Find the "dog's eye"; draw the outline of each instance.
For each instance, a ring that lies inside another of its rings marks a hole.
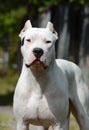
[[[26,39],[27,42],[31,42],[31,39]]]
[[[52,42],[49,40],[46,41],[47,44]]]

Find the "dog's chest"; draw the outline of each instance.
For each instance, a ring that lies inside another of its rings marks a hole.
[[[36,95],[32,95],[28,102],[27,107],[26,105],[24,119],[27,120],[27,119],[33,124],[37,124],[38,126],[41,122],[41,124],[45,122],[47,124],[49,124],[50,122],[50,124],[54,122],[55,118],[47,101],[45,96],[44,95],[41,97],[37,97]]]

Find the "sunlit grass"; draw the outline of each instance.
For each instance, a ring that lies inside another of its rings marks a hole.
[[[0,130],[12,130],[12,127],[9,126],[13,126],[15,122],[14,121],[12,117],[8,112],[8,114],[4,113],[1,113],[0,111]]]
[[[13,118],[13,115],[11,115],[8,113],[9,114],[5,113],[0,113],[0,127],[4,127],[3,128],[10,125],[10,124],[14,124],[15,122]]]
[[[70,120],[70,130],[79,130],[79,127],[75,119],[71,113]]]
[[[0,113],[0,124],[3,124],[1,123],[6,122],[10,120],[10,118],[9,114]]]

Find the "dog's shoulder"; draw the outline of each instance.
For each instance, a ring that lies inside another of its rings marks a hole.
[[[81,74],[81,70],[80,70],[79,66],[72,62],[67,60],[61,59],[56,59],[55,61],[57,66],[62,70],[65,72],[70,73],[75,73],[73,74],[77,73]]]
[[[77,66],[72,62],[67,60],[61,59],[56,59],[55,61],[58,66],[61,67],[69,68],[71,65],[72,67]]]

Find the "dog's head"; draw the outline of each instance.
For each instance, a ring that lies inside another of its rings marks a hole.
[[[54,44],[55,42],[58,38],[57,33],[54,31],[53,24],[50,22],[49,21],[46,28],[33,28],[29,19],[25,24],[24,28],[21,31],[19,35],[19,36],[21,39],[21,51],[23,58],[23,62],[25,63],[26,67],[41,67],[45,69],[46,68],[47,68],[54,59],[55,55],[55,51]]]

